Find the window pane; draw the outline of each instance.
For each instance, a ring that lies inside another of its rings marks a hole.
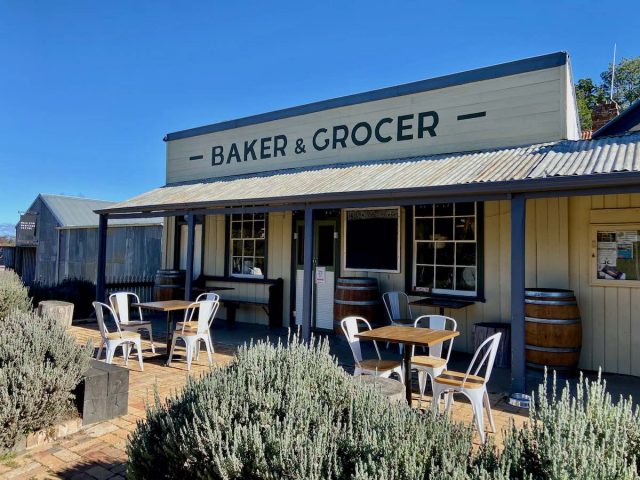
[[[464,267],[462,268],[456,268],[456,289],[466,291],[476,291],[476,268],[472,267]]]
[[[434,266],[417,266],[416,271],[416,287],[423,288],[433,288],[434,284]]]
[[[417,256],[416,263],[421,264],[430,264],[434,263],[434,242],[417,242]]]
[[[455,206],[455,214],[456,216],[463,215],[474,215],[475,213],[475,206],[474,202],[466,202],[462,203],[456,203]]]
[[[232,262],[232,273],[237,274],[241,274],[242,272],[242,258],[240,257],[233,257]]]
[[[453,214],[453,203],[444,203],[442,204],[435,204],[435,215],[438,216],[452,216]]]
[[[255,243],[255,256],[259,256],[261,257],[265,256],[265,244],[264,240],[256,240]]]
[[[453,289],[453,273],[454,267],[436,267],[436,283],[435,288],[442,289]]]
[[[454,242],[436,242],[436,265],[454,265]]]
[[[265,226],[264,221],[258,221],[254,222],[254,232],[253,234],[254,238],[265,238]]]
[[[476,242],[472,243],[456,243],[456,265],[469,265],[476,266]]]
[[[433,219],[429,218],[427,219],[416,219],[415,226],[416,230],[415,235],[415,240],[432,240],[433,234]]]
[[[453,240],[453,218],[435,218],[435,235],[434,239],[439,240]]]
[[[433,216],[433,206],[434,205],[431,204],[427,205],[416,205],[415,208],[415,216],[418,217]]]
[[[255,253],[254,246],[254,241],[252,240],[244,240],[243,249],[243,256],[247,257],[251,257],[254,256],[254,251]]]
[[[254,263],[253,274],[256,275],[264,275],[264,258],[256,257]]]
[[[299,225],[297,228],[297,240],[296,244],[297,254],[297,265],[304,265],[304,225]]]
[[[265,218],[265,214],[263,213],[258,213],[254,214],[254,219],[257,220],[264,220]]]
[[[233,256],[241,256],[242,254],[242,240],[233,240],[232,255]]]
[[[252,226],[252,222],[247,221],[243,221],[242,224],[242,238],[251,238],[253,237]]]
[[[243,258],[242,261],[242,272],[240,273],[247,275],[253,275],[254,267],[254,262],[253,258]]]
[[[232,220],[235,221],[242,220],[242,214],[232,214]]]
[[[318,227],[317,266],[334,267],[334,225],[322,225]]]
[[[243,220],[247,221],[248,219],[249,221],[253,220],[253,214],[243,214]]]
[[[475,240],[475,217],[457,217],[455,220],[455,236],[456,240]]]
[[[232,222],[231,230],[231,234],[232,238],[241,238],[241,233],[242,223],[240,222]]]

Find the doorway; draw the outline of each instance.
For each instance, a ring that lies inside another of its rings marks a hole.
[[[320,330],[333,330],[333,311],[335,279],[338,268],[338,218],[314,220],[314,248],[313,259],[312,328]],[[294,222],[295,258],[295,325],[301,325],[302,313],[304,269],[304,221],[298,220]]]

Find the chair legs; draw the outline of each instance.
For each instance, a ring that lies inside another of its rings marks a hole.
[[[155,353],[155,346],[153,341],[152,326],[150,325],[148,329],[149,336],[151,347],[152,353],[156,354]]]
[[[177,338],[178,337],[174,334],[172,338],[172,341],[168,359],[166,365],[169,366],[171,365],[173,355],[175,348]]]
[[[453,397],[454,393],[461,393],[467,397],[470,401],[474,417],[474,422],[477,428],[482,443],[486,441],[486,436],[484,426],[484,410],[486,410],[492,434],[496,432],[495,425],[492,414],[488,395],[486,388],[461,390],[444,388],[437,384],[433,384],[433,393],[432,410],[435,415],[439,414],[439,405],[442,394],[446,394],[446,399],[445,414],[448,414],[453,403]]]

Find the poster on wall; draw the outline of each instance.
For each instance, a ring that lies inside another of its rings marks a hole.
[[[638,240],[640,231],[635,230],[597,231],[597,278],[607,280],[640,280],[640,260],[639,256],[640,244]]]

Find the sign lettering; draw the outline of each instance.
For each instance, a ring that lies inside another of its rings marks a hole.
[[[286,133],[268,137],[249,139],[239,142],[234,142],[229,145],[212,145],[211,150],[211,166],[219,166],[246,162],[250,160],[266,160],[272,158],[292,156],[307,153],[307,147],[318,153],[328,149],[337,150],[353,146],[360,147],[375,141],[380,143],[401,142],[418,139],[428,139],[437,136],[436,129],[439,122],[439,117],[437,111],[426,111],[415,114],[400,115],[395,118],[385,117],[374,123],[363,121],[357,122],[352,126],[340,124],[329,127],[321,127],[310,133],[309,138],[302,138],[289,139]]]

